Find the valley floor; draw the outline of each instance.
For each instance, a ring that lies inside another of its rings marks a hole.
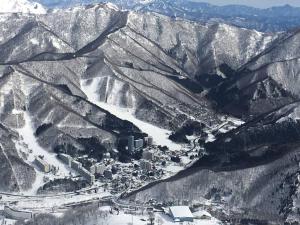
[[[102,219],[99,219],[99,221],[92,221],[88,224],[86,225],[95,225],[93,224],[102,225],[122,225],[126,224],[141,225],[148,225],[149,223],[149,214],[139,215],[139,213],[135,214],[131,214],[125,211],[121,211],[119,215],[116,215],[106,214],[106,217]],[[157,213],[154,213],[154,224],[165,225],[171,225],[178,224],[174,222],[170,216],[164,213],[160,212]],[[214,218],[210,218],[208,219],[195,219],[194,222],[183,222],[179,224],[185,225],[217,225],[221,223],[216,219]],[[210,215],[206,212],[201,211],[193,213],[195,217],[200,214],[203,215]],[[99,209],[101,211],[107,212],[111,209],[108,207],[104,207]]]
[[[151,217],[148,212],[140,210],[133,211],[131,210],[121,209],[118,213],[112,210],[110,206],[104,206],[99,208],[95,211],[93,211],[93,214],[84,219],[85,221],[84,225],[148,225],[150,217],[153,218],[154,224],[163,225],[173,225],[178,223],[173,220],[168,213],[162,212],[157,212],[151,213]],[[220,221],[213,217],[207,212],[202,210],[200,210],[193,213],[195,218],[193,222],[181,222],[180,225],[218,225],[222,224]],[[0,218],[0,224],[10,225],[14,225],[16,222],[16,220]],[[64,214],[59,213],[55,213],[56,216],[60,217]],[[205,215],[207,218],[200,218]]]

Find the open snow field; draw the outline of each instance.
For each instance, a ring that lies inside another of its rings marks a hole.
[[[146,212],[144,215],[139,215],[127,214],[123,211],[121,211],[119,215],[114,214],[114,215],[107,213],[105,217],[102,219],[97,220],[99,221],[92,221],[91,220],[89,224],[86,225],[145,225],[149,224],[149,216]],[[154,213],[155,220],[154,218],[154,220],[155,224],[162,225],[173,225],[177,224],[184,225],[218,225],[221,223],[217,219],[213,218],[210,214],[204,211],[194,213],[194,216],[199,216],[206,215],[212,218],[208,219],[196,219],[192,222],[175,223],[172,218],[164,213]],[[99,210],[108,212],[110,209],[110,207],[103,207]]]
[[[44,156],[48,163],[58,168],[58,172],[57,172],[56,176],[62,178],[69,176],[71,170],[61,161],[57,157],[55,153],[46,150],[41,147],[38,143],[34,135],[35,131],[33,128],[31,119],[28,112],[23,112],[24,117],[25,121],[25,126],[17,130],[21,137],[21,142],[16,143],[18,150],[23,152],[27,150],[26,154],[28,154],[27,162],[34,166],[36,173],[36,180],[33,185],[32,189],[26,192],[22,192],[25,194],[35,194],[39,187],[40,187],[44,184],[43,177],[47,175],[50,179],[55,175],[42,173],[39,169],[34,163],[35,157],[40,156]]]
[[[160,128],[148,123],[142,121],[136,118],[133,114],[134,113],[133,109],[127,108],[123,108],[113,105],[102,102],[99,101],[98,90],[97,90],[99,82],[100,82],[100,78],[94,78],[91,84],[87,85],[83,79],[81,82],[81,86],[82,90],[87,94],[88,100],[102,108],[108,111],[112,114],[120,118],[121,119],[130,121],[144,132],[148,134],[153,137],[155,143],[158,145],[168,146],[170,150],[180,150],[182,146],[173,142],[168,138],[171,132],[171,131]]]

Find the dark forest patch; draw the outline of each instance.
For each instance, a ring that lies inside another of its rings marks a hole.
[[[53,124],[51,123],[47,124],[43,124],[36,129],[35,136],[39,136],[40,135],[50,128],[51,128]]]

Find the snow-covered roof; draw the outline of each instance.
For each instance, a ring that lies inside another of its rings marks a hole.
[[[171,208],[170,206],[170,211],[172,214],[174,218],[192,218],[194,217],[188,206],[172,206]]]

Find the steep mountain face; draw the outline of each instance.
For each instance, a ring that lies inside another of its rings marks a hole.
[[[19,138],[17,133],[0,124],[0,155],[1,167],[0,180],[1,178],[0,187],[0,191],[20,191],[25,190],[31,188],[32,185],[35,179],[35,173],[34,169],[30,165],[26,163],[21,159],[19,157],[18,152],[15,146],[14,141]]]
[[[74,76],[74,70],[69,71],[59,63],[42,63],[33,65],[29,63],[24,63],[8,67],[10,72],[2,75],[1,80],[1,120],[5,126],[15,129],[20,135],[10,143],[18,149],[15,153],[16,162],[20,166],[26,162],[32,164],[32,159],[28,159],[28,155],[34,154],[39,155],[47,155],[49,151],[69,152],[71,155],[92,154],[91,150],[86,143],[93,138],[98,144],[94,147],[101,150],[100,155],[115,147],[119,133],[132,130],[137,131],[139,130],[130,123],[119,119],[95,105],[89,102],[78,94],[77,96],[74,78],[71,82],[67,79],[70,74]],[[46,79],[40,74],[43,74],[43,69],[47,70],[47,74],[56,67],[58,74],[54,72],[52,78],[50,74]],[[30,144],[37,141],[41,147],[41,151],[35,153],[36,146]],[[69,82],[75,86],[69,88],[64,82]],[[21,133],[20,129],[23,129],[24,125],[30,128]],[[9,191],[17,190],[22,187],[15,187]],[[57,78],[57,84],[50,80]],[[65,77],[61,77],[61,72],[65,72]],[[2,170],[1,174],[6,175],[5,170]],[[27,182],[33,183],[32,180],[26,179]],[[30,133],[32,137],[27,137],[27,133]],[[26,188],[30,188],[30,184]]]
[[[217,101],[219,106],[228,112],[234,110],[236,115],[242,116],[257,116],[263,113],[268,113],[283,108],[290,109],[285,116],[292,115],[291,118],[298,118],[297,113],[299,98],[298,78],[299,69],[298,62],[299,56],[298,51],[299,47],[298,43],[299,35],[299,31],[293,31],[282,35],[268,48],[260,54],[255,57],[237,71],[235,75],[232,78],[225,81],[211,91],[210,95]],[[235,102],[231,101],[234,97]]]
[[[108,1],[94,0],[75,0],[69,1],[63,0],[59,1],[55,0],[39,0],[39,2],[51,8],[58,7],[71,7],[75,5],[88,4],[103,2],[111,2],[123,9],[145,12],[155,12],[172,17],[178,17],[201,22],[221,23],[225,23],[250,29],[254,29],[265,32],[272,32],[285,31],[299,26],[299,15],[300,9],[298,8],[287,5],[278,7],[274,7],[266,9],[260,9],[244,6],[237,5],[217,6],[206,3],[193,1],[179,0],[112,0]]]
[[[97,99],[114,105],[133,108],[137,117],[167,128],[175,128],[191,115],[199,119],[213,122],[218,119],[211,112],[209,104],[201,95],[202,90],[212,87],[214,78],[221,79],[228,77],[231,68],[235,69],[247,62],[251,57],[264,50],[274,37],[253,31],[244,30],[222,24],[205,26],[185,21],[177,20],[154,14],[140,14],[117,11],[109,5],[99,6],[81,7],[65,11],[60,10],[43,16],[35,17],[28,16],[24,17],[14,16],[7,18],[10,22],[1,24],[7,29],[2,38],[1,51],[5,53],[1,55],[1,64],[14,65],[17,71],[34,75],[38,73],[38,78],[56,85],[66,85],[72,94],[85,97],[80,88],[79,83],[86,87],[100,87]],[[143,113],[150,110],[154,114],[150,116]],[[53,73],[50,77],[49,70]]]
[[[93,154],[88,144],[92,140],[98,145],[94,148],[101,150],[99,155],[116,147],[118,136],[123,132],[140,130],[129,122],[121,120],[87,100],[85,93],[81,89],[81,80],[86,68],[86,61],[78,57],[71,59],[63,60],[66,53],[66,58],[77,49],[88,44],[94,39],[81,40],[70,35],[68,40],[72,45],[61,39],[52,31],[45,27],[42,21],[37,21],[34,16],[5,15],[6,22],[0,24],[7,29],[9,34],[3,33],[1,39],[1,57],[0,94],[0,112],[1,122],[7,127],[15,130],[21,134],[11,141],[11,154],[14,154],[14,164],[10,166],[11,159],[3,160],[6,170],[1,170],[1,175],[6,176],[10,167],[21,167],[27,163],[32,164],[32,159],[27,159],[31,150],[37,155],[44,155],[54,151],[66,151],[73,155],[88,154]],[[16,191],[22,188],[29,189],[34,180],[34,172],[32,178],[23,180],[26,184],[11,182],[2,183],[1,190]],[[101,23],[93,34],[97,35],[105,30],[106,26],[110,28],[109,14],[115,12],[107,10],[104,14],[105,8],[100,7],[100,11],[95,10],[93,20],[98,16],[107,17],[107,24]],[[34,152],[37,149],[27,149],[23,145],[31,147],[33,142],[38,142],[42,148],[40,152]],[[24,126],[28,127],[27,131],[20,133]],[[21,179],[17,173],[16,178],[11,175],[12,179]],[[54,60],[56,56],[62,57],[58,60]],[[33,134],[28,137],[27,132]],[[13,149],[19,150],[13,153]],[[35,57],[40,58],[32,61]],[[29,165],[29,169],[33,170]]]
[[[2,0],[1,3],[0,13],[17,13],[36,14],[42,14],[46,13],[46,10],[41,4],[25,0]]]

